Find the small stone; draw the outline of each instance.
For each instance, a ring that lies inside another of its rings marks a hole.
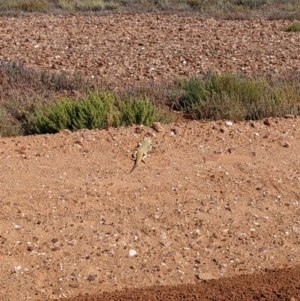
[[[263,122],[265,125],[270,126],[271,126],[271,123],[269,118],[266,118]]]
[[[222,229],[221,232],[223,236],[227,235],[229,231],[229,229]]]
[[[152,126],[155,131],[160,132],[164,131],[164,129],[160,122],[153,122]]]
[[[261,253],[263,253],[267,251],[267,247],[264,246],[260,248],[257,250]]]
[[[285,118],[289,118],[293,119],[295,116],[291,114],[285,114],[284,118],[285,116]]]
[[[88,281],[90,282],[95,280],[97,276],[98,275],[92,274],[90,274],[87,278]]]
[[[178,134],[178,130],[176,128],[172,128],[174,129],[171,129],[171,135],[173,135],[176,134],[174,135]]]
[[[227,150],[229,154],[233,153],[234,149],[235,148],[228,148],[228,150]]]
[[[88,139],[89,135],[88,131],[84,131],[82,134],[82,138],[84,139]]]
[[[28,251],[30,252],[34,250],[34,247],[31,245],[30,244],[27,248]]]
[[[168,247],[171,245],[171,241],[168,239],[167,234],[165,231],[161,231],[160,238],[160,242],[163,246]]]
[[[60,247],[55,246],[50,249],[53,251],[59,251],[60,249]]]
[[[15,266],[14,269],[15,273],[16,272],[20,270],[21,270],[22,267],[18,265],[19,266]]]
[[[137,251],[132,249],[130,250],[129,251],[129,256],[132,256],[130,257],[137,255]]]
[[[290,147],[290,144],[288,142],[284,142],[283,145],[283,147],[287,147],[286,148]]]
[[[73,271],[70,276],[70,279],[73,281],[77,281],[77,277],[75,273]]]
[[[140,127],[136,127],[135,130],[136,135],[137,134],[141,134],[143,132],[143,128],[139,126]]]
[[[56,295],[59,295],[61,293],[61,289],[57,288],[53,290],[52,293]]]
[[[196,276],[197,279],[202,280],[206,280],[217,279],[216,277],[211,274],[212,273],[206,272],[208,273],[200,273],[197,275]]]
[[[50,241],[53,243],[54,243],[58,242],[58,238],[54,238]]]
[[[60,133],[67,136],[68,135],[72,135],[72,131],[71,131],[67,129],[64,129],[60,131]]]
[[[75,239],[68,241],[67,244],[72,246],[76,246],[78,242],[76,241],[78,240]]]
[[[71,282],[70,284],[69,282],[69,287],[74,288],[78,288],[79,287],[79,283],[77,282]]]
[[[199,229],[195,229],[195,230],[191,232],[191,238],[194,239],[198,238],[200,236],[201,232]]]
[[[232,121],[225,121],[225,125],[228,126],[232,126],[233,125]]]
[[[268,138],[270,135],[270,133],[266,133],[263,137],[264,138]]]

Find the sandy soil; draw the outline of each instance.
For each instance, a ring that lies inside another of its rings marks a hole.
[[[115,129],[71,132],[65,131],[55,135],[43,135],[0,139],[1,170],[0,175],[1,202],[0,221],[0,300],[156,300],[256,300],[300,300],[299,258],[300,240],[300,153],[300,119],[288,115],[287,118],[242,123],[181,121],[167,126],[160,133],[149,127],[134,127]],[[156,15],[100,17],[84,17],[75,15],[62,17],[49,16],[14,18],[1,18],[1,58],[20,59],[35,67],[63,66],[80,68],[91,75],[96,68],[91,58],[97,58],[106,53],[101,70],[116,79],[115,68],[123,68],[124,80],[146,79],[154,55],[161,72],[156,79],[178,74],[180,69],[189,74],[198,71],[192,66],[201,62],[207,66],[231,71],[239,68],[249,60],[248,69],[276,70],[299,69],[300,54],[294,51],[300,36],[285,33],[281,29],[285,22],[253,21],[219,21]],[[134,147],[146,135],[152,136],[153,150],[146,162],[129,175],[133,163],[130,159]],[[179,55],[171,58],[174,68],[160,65],[166,58],[166,51],[172,50]],[[227,64],[232,58],[232,51],[237,51],[235,63]],[[187,60],[189,54],[199,58],[196,62]],[[211,46],[199,50],[200,41]],[[143,46],[147,42],[142,56],[136,55]],[[131,67],[124,68],[127,57]],[[133,62],[145,66],[139,70]],[[208,48],[207,59],[202,58]],[[186,62],[178,63],[183,56]]]
[[[184,122],[164,127],[164,131],[158,133],[147,127],[72,132],[65,131],[55,135],[10,138],[0,139],[1,169],[1,292],[6,295],[6,300],[33,300],[75,296],[81,293],[111,292],[125,288],[142,288],[154,285],[172,285],[196,283],[209,279],[215,279],[271,269],[300,265],[299,193],[300,189],[299,155],[300,119],[287,118],[282,120],[270,119],[266,122],[235,123],[228,125],[223,122]],[[135,146],[146,134],[152,136],[153,150],[146,163],[128,174],[133,165],[130,156]]]

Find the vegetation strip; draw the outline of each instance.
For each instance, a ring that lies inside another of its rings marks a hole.
[[[153,86],[141,85],[124,88],[117,92],[112,92],[108,85],[96,80],[92,82],[78,73],[72,75],[64,73],[53,73],[49,71],[38,71],[25,67],[22,63],[1,62],[0,67],[1,84],[0,89],[0,136],[9,136],[48,133],[56,133],[63,129],[77,130],[83,128],[89,129],[125,126],[136,124],[150,125],[155,121],[166,123],[175,121],[177,117],[174,111],[179,111],[185,118],[215,120],[219,119],[242,120],[255,120],[270,117],[280,117],[288,114],[299,115],[300,97],[300,88],[299,73],[290,74],[280,78],[273,78],[248,77],[237,74],[219,74],[212,72],[207,73],[201,77],[193,77],[184,79],[178,78],[170,83],[157,83]]]
[[[201,0],[184,0],[180,1],[176,0],[87,0],[83,1],[69,0],[0,0],[0,12],[4,13],[25,12],[31,13],[36,12],[50,13],[55,12],[100,12],[105,11],[130,12],[135,11],[139,12],[160,11],[171,11],[198,12],[208,14],[235,14],[244,13],[249,16],[249,12],[255,12],[260,11],[264,13],[268,13],[275,18],[277,15],[282,17],[282,12],[287,16],[295,16],[299,11],[299,5],[298,1],[268,0],[260,0],[256,1],[250,0],[222,0],[224,1],[214,0],[209,1]]]

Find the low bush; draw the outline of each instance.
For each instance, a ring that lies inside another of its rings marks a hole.
[[[142,97],[132,99],[124,100],[119,100],[118,103],[119,109],[121,113],[121,124],[124,125],[140,124],[147,125],[151,125],[155,119],[155,115],[157,110],[155,106],[144,96],[140,96]]]
[[[59,10],[70,12],[71,11],[93,11],[114,10],[142,12],[149,11],[195,11],[207,14],[223,16],[229,13],[238,14],[242,13],[246,16],[250,17],[250,12],[264,11],[264,16],[266,12],[268,13],[275,14],[280,12],[282,16],[289,16],[291,12],[299,12],[299,0],[209,0],[0,0],[0,12],[18,12],[22,11],[29,12],[51,12]]]
[[[39,71],[26,67],[23,63],[0,61],[0,104],[6,111],[9,117],[2,120],[2,124],[11,122],[14,128],[16,122],[21,127],[22,131],[19,131],[18,134],[28,134],[33,125],[28,121],[32,120],[31,115],[40,110],[46,105],[50,105],[55,99],[60,99],[65,96],[73,99],[77,99],[86,95],[88,90],[93,89],[96,85],[101,89],[102,83],[93,82],[79,73],[69,74],[62,72],[57,73],[45,70]],[[15,131],[6,131],[3,135],[8,136],[17,134]]]
[[[230,2],[236,5],[243,6],[241,7],[246,7],[252,9],[260,9],[265,6],[269,4],[270,6],[270,1],[266,0],[231,0]]]
[[[12,116],[3,105],[0,105],[0,137],[3,136],[3,137],[8,136],[16,136],[24,134],[21,123]]]
[[[0,10],[14,10],[18,11],[20,10],[26,12],[45,12],[49,10],[50,6],[50,5],[49,1],[45,0],[1,0],[0,3]]]
[[[92,89],[96,86],[101,86],[101,83],[86,77],[79,72],[77,72],[70,74],[64,71],[58,72],[54,72],[47,70],[40,71],[27,67],[22,62],[12,62],[0,61],[0,100],[6,98],[14,92],[26,94],[28,91],[31,95],[33,92],[48,98],[52,98],[54,94],[65,93],[73,93],[74,91],[83,92]]]
[[[34,115],[27,116],[26,119],[31,128],[30,132],[39,134],[46,133],[56,133],[63,129],[75,130],[85,128],[89,129],[98,128],[106,128],[112,126],[117,127],[123,125],[124,126],[135,124],[151,125],[155,119],[155,116],[158,110],[146,97],[142,97],[135,99],[122,100],[117,97],[111,92],[103,92],[96,91],[88,93],[87,98],[77,101],[67,98],[62,99],[44,107],[44,109],[36,111]]]
[[[300,100],[299,94],[294,86],[286,82],[277,82],[275,87],[264,79],[260,79],[248,78],[241,76],[229,74],[219,74],[210,73],[202,78],[191,78],[184,81],[180,84],[183,91],[182,95],[175,101],[174,106],[175,108],[183,111],[187,116],[197,119],[224,119],[241,120],[250,119],[254,120],[272,116],[282,116],[286,114],[298,114],[298,107]]]
[[[285,31],[290,32],[299,32],[300,30],[300,23],[296,21],[293,22],[285,28]]]
[[[194,77],[186,79],[178,78],[174,81],[152,82],[125,85],[112,94],[110,84],[96,80],[88,79],[79,73],[69,74],[65,72],[59,73],[47,71],[38,71],[26,67],[21,63],[6,62],[2,60],[0,64],[0,135],[6,136],[41,133],[54,133],[66,128],[72,130],[83,128],[105,128],[111,126],[127,126],[133,124],[151,125],[155,121],[166,123],[175,122],[179,114],[172,109],[179,110],[180,115],[196,119],[230,119],[234,120],[257,119],[273,116],[282,116],[286,114],[299,114],[300,102],[300,72],[287,73],[283,76],[266,76],[262,78],[245,77],[241,75],[208,73],[201,77]]]
[[[104,0],[90,0],[80,1],[60,0],[56,0],[56,5],[61,9],[71,11],[97,11],[102,10],[106,7],[105,6]]]
[[[95,92],[89,94],[87,98],[77,101],[67,98],[62,99],[61,101],[57,101],[46,107],[42,110],[36,112],[33,118],[29,119],[32,126],[32,133],[56,133],[63,129],[67,129],[74,130],[84,128],[92,129],[93,128],[105,128],[109,126],[119,126],[119,113],[114,103],[114,97],[112,93],[108,92]]]

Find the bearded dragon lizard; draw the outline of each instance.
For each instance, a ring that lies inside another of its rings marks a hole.
[[[133,155],[132,154],[132,159],[135,160],[134,166],[130,172],[131,173],[141,162],[145,163],[145,159],[147,158],[149,152],[151,151],[152,147],[152,142],[150,138],[149,137],[145,137],[139,144],[139,145],[136,149]]]

